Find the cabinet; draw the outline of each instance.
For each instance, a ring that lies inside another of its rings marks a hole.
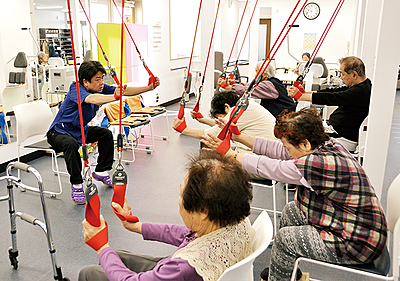
[[[70,29],[43,28],[39,28],[39,36],[41,48],[42,51],[46,51],[45,48],[48,48],[49,57],[61,57],[66,58],[69,60],[73,60],[72,53],[71,40]]]

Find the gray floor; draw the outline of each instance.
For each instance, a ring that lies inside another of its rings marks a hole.
[[[132,208],[133,213],[139,217],[141,221],[146,221],[183,224],[179,214],[177,202],[178,198],[179,186],[184,175],[187,156],[198,151],[199,141],[170,130],[170,137],[168,141],[156,139],[155,152],[151,155],[141,151],[136,151],[136,161],[129,165],[125,166],[129,178],[128,187],[126,196]],[[76,205],[71,201],[68,177],[63,175],[62,179],[64,192],[56,198],[50,198],[46,195],[46,200],[58,265],[60,266],[64,276],[76,281],[79,270],[84,266],[97,263],[97,254],[83,242],[81,221],[84,217],[85,206]],[[8,210],[7,202],[0,202],[0,220],[1,224],[0,233],[0,280],[53,280],[53,273],[45,235],[41,229],[17,219],[17,238],[19,254],[19,268],[15,271],[10,265],[7,251],[11,243]],[[126,231],[111,210],[110,206],[113,190],[95,181],[98,188],[102,206],[101,212],[109,224],[109,243],[115,249],[123,249],[136,253],[158,256],[165,256],[174,252],[174,247],[154,242],[143,241],[139,235]],[[384,186],[384,194],[392,180],[400,172],[399,157],[399,140],[400,126],[399,99],[397,99],[389,153]],[[30,192],[22,192],[16,188],[15,193],[15,209],[38,217],[38,219],[43,220],[40,202],[38,194]],[[56,190],[57,181],[50,168],[51,158],[46,156],[28,163],[41,173],[46,189]],[[254,200],[253,205],[271,207],[271,190],[257,187],[254,190]],[[254,272],[255,280],[259,280],[259,273],[269,263],[270,247],[254,262]],[[154,130],[156,134],[167,135],[165,119],[161,117],[154,120]],[[277,187],[279,209],[285,203],[283,187]],[[36,182],[34,178],[28,174],[24,173],[20,176],[23,182],[32,185]],[[0,187],[0,196],[6,195],[6,182],[2,181]],[[338,278],[338,274],[333,274],[325,280],[346,280]],[[173,111],[178,109],[177,104],[167,108]],[[258,213],[254,212],[251,216],[251,220],[255,219]],[[170,116],[169,120],[171,125],[174,116]],[[382,200],[385,207],[386,198]],[[142,140],[148,143],[148,138]],[[289,198],[294,194],[290,193]]]

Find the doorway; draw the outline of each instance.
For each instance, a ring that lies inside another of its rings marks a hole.
[[[260,61],[264,59],[270,50],[271,32],[271,19],[260,19],[259,24],[259,35],[258,56],[258,61]]]

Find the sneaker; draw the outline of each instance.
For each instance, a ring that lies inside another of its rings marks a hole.
[[[74,203],[79,204],[84,204],[86,203],[86,199],[82,184],[78,185],[75,185],[71,184],[71,189],[72,191],[71,196]],[[76,186],[80,186],[81,187],[76,187]]]
[[[92,175],[95,180],[103,182],[103,184],[107,186],[108,187],[112,187],[113,185],[112,180],[110,176],[108,174],[104,176],[100,175],[95,172],[93,172]]]

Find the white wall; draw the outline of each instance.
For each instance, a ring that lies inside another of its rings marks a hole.
[[[37,49],[29,32],[25,30],[21,30],[22,27],[31,27],[30,8],[29,0],[7,1],[7,3],[3,0],[2,3],[2,8],[0,14],[0,91],[2,92],[6,84],[6,78],[5,68],[6,62],[16,56],[18,52],[22,51],[29,55],[35,55]]]
[[[352,39],[352,33],[354,29],[353,21],[356,12],[355,9],[356,0],[347,0],[342,7],[318,53],[318,56],[322,56],[326,61],[335,62],[341,57],[348,55]],[[299,25],[299,27],[292,28],[289,34],[290,43],[289,47],[291,52],[296,58],[300,59],[303,52],[308,52],[312,53],[312,50],[304,50],[303,44],[304,33],[315,33],[318,41],[336,7],[338,1],[320,1],[319,3],[321,10],[319,17],[314,20],[307,20],[301,12],[295,23]],[[295,5],[296,1],[290,0],[261,0],[259,3],[260,7],[272,7],[271,25],[272,29],[271,46],[276,39]],[[288,55],[287,41],[285,40],[275,57],[276,59],[277,67],[284,66],[296,66],[296,61]]]
[[[66,13],[60,11],[42,10],[35,10],[35,15],[36,27],[37,29],[42,28],[68,28],[66,24],[66,18],[68,17]]]

